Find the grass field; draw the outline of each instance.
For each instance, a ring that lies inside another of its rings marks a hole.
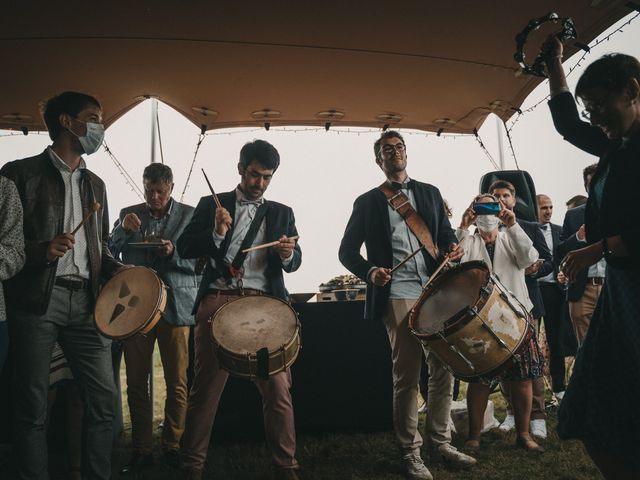
[[[549,437],[543,444],[547,451],[543,454],[532,454],[515,448],[515,434],[503,435],[495,430],[484,435],[481,452],[478,456],[479,464],[470,470],[462,471],[449,470],[444,465],[433,465],[423,453],[427,464],[437,480],[469,479],[522,480],[558,479],[567,480],[598,479],[602,478],[579,442],[560,441],[555,433],[556,415],[551,411],[548,423]],[[392,432],[374,433],[348,433],[317,435],[299,433],[297,457],[301,465],[300,476],[302,480],[399,480],[404,478],[398,452]],[[219,480],[266,480],[270,478],[270,457],[263,442],[236,444],[211,444],[204,477]],[[114,473],[127,462],[130,454],[130,427],[128,419],[128,410],[125,397],[125,434],[118,440],[114,453]],[[139,477],[158,480],[180,478],[179,472],[170,469],[162,463],[159,448],[159,427],[157,433],[156,464]],[[162,370],[157,357],[155,373],[156,426],[160,424],[164,393]],[[498,393],[491,396],[495,404],[497,419],[502,420],[505,414],[504,402]],[[460,446],[464,438],[454,438],[454,444]],[[421,429],[425,416],[421,415]]]

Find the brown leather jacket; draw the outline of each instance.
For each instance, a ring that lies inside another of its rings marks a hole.
[[[46,313],[55,279],[57,260],[49,263],[46,257],[47,246],[52,238],[63,233],[64,211],[64,185],[61,175],[52,162],[47,150],[36,156],[7,163],[0,169],[0,174],[13,180],[19,192],[24,212],[24,229],[26,260],[23,270],[4,284],[9,316],[13,309],[29,312],[38,315]],[[81,182],[81,198],[84,216],[88,213],[95,201],[101,202],[101,208],[84,226],[88,243],[91,283],[95,299],[97,297],[103,279],[109,279],[121,264],[113,258],[108,248],[109,223],[106,194],[104,182],[97,176],[88,170],[84,170]]]

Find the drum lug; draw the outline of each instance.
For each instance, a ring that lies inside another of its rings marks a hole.
[[[485,285],[486,286],[481,287],[480,289],[480,293],[486,297],[489,297],[492,292],[492,290]]]
[[[462,359],[473,372],[475,372],[475,367],[472,362],[461,353],[455,346],[456,345],[451,344],[444,335],[440,332],[438,332],[438,336],[448,345],[451,351],[452,351]]]
[[[494,331],[485,321],[483,318],[479,317],[481,321],[483,326],[487,329],[491,336],[496,340],[499,345],[508,350],[511,352],[509,348],[505,343]]]

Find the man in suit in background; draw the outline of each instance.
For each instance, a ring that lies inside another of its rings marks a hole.
[[[533,242],[534,248],[538,251],[539,260],[530,267],[525,270],[525,280],[530,300],[534,304],[531,313],[535,321],[536,329],[539,324],[539,320],[544,314],[544,306],[537,279],[544,277],[553,272],[552,254],[548,247],[541,229],[538,223],[517,219],[518,223]],[[533,381],[533,403],[530,430],[532,435],[544,440],[547,436],[544,386],[544,379],[541,377]],[[509,181],[497,180],[489,187],[489,192],[501,201],[505,207],[513,211],[517,200],[515,188]],[[506,389],[501,388],[508,404],[507,416],[499,428],[503,431],[508,431],[515,428],[515,420],[510,407],[510,402]]]
[[[291,207],[263,198],[280,161],[279,153],[274,146],[263,140],[257,140],[242,146],[238,168],[241,180],[236,189],[219,195],[220,207],[216,207],[211,195],[202,198],[196,208],[191,221],[177,242],[178,253],[185,258],[209,257],[195,302],[196,324],[194,332],[195,352],[195,375],[189,395],[185,433],[182,442],[182,466],[186,479],[197,480],[201,479],[217,407],[229,374],[226,370],[221,369],[211,337],[210,321],[224,304],[245,295],[270,295],[286,301],[289,297],[284,283],[283,272],[295,272],[301,264],[301,248],[292,237],[298,236]],[[291,393],[291,372],[287,370],[254,381],[262,397],[266,440],[272,457],[275,480],[297,480],[296,440]],[[256,245],[276,241],[280,241],[272,248],[255,250],[246,255],[241,253],[241,244]]]
[[[184,428],[187,400],[188,341],[190,326],[194,324],[194,318],[191,312],[197,291],[197,280],[194,271],[196,261],[181,258],[175,250],[175,242],[191,219],[193,207],[178,202],[171,197],[174,184],[171,168],[158,162],[146,166],[143,176],[145,202],[122,209],[110,236],[109,247],[114,256],[120,256],[126,264],[149,267],[155,271],[167,287],[167,301],[164,313],[154,328],[145,335],[136,335],[123,341],[127,376],[127,393],[132,425],[132,457],[128,464],[121,470],[121,474],[134,474],[153,463],[152,450],[153,428],[153,407],[148,389],[148,378],[151,372],[154,346],[157,339],[163,366],[167,395],[161,443],[166,464],[175,468],[179,466],[179,444]],[[139,244],[146,240],[162,244],[153,248],[141,248]]]
[[[538,207],[538,219],[545,238],[546,243],[552,253],[554,270],[546,276],[538,279],[545,312],[543,318],[549,352],[549,369],[552,382],[552,390],[557,399],[561,400],[564,395],[565,387],[564,340],[564,319],[565,299],[563,287],[558,283],[556,278],[559,271],[559,259],[557,255],[557,250],[562,229],[559,225],[551,223],[553,211],[553,203],[549,196],[540,193],[537,197]]]
[[[451,260],[458,260],[465,253],[457,244],[455,233],[450,225],[440,192],[432,185],[409,179],[406,171],[407,161],[406,146],[401,135],[394,131],[385,131],[374,145],[375,160],[387,179],[380,187],[372,189],[357,198],[339,249],[339,259],[348,270],[367,282],[367,293],[365,305],[365,318],[384,322],[390,342],[392,355],[394,428],[401,451],[403,465],[408,478],[428,480],[433,478],[421,457],[422,438],[418,430],[418,411],[417,398],[423,346],[410,332],[408,326],[408,313],[421,293],[423,286],[442,260],[434,249],[429,248],[423,236],[419,239],[400,213],[402,206],[394,204],[393,198],[407,198],[413,210],[422,218],[430,233],[429,237],[439,252],[451,252]],[[429,368],[428,414],[426,431],[431,449],[431,459],[444,461],[460,466],[470,466],[476,463],[475,459],[458,451],[452,444],[449,423],[453,384],[453,377],[436,357],[425,351]],[[392,275],[389,270],[422,245],[426,247]],[[367,252],[367,259],[359,253],[364,242]]]
[[[604,258],[580,273],[574,281],[568,284],[567,295],[571,320],[579,344],[581,344],[586,334],[594,310],[604,283],[606,263]],[[584,225],[586,203],[567,211],[564,221],[558,249],[558,257],[561,261],[568,252],[587,246]],[[597,163],[583,169],[583,177],[585,188],[588,193],[591,179],[597,169]]]

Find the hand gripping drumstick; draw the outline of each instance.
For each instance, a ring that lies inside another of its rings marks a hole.
[[[423,287],[424,290],[436,277],[439,273],[450,261],[449,257],[451,256],[448,252],[447,254],[445,254],[443,262],[440,265],[434,272],[430,277],[429,279]],[[462,245],[466,239],[467,238],[463,238],[463,240],[458,243],[458,247]]]
[[[100,202],[95,202],[92,209],[83,219],[71,233],[71,235],[75,235],[79,230],[89,219],[101,206]]]
[[[273,246],[274,246],[280,243],[280,239],[275,241],[255,246],[242,250],[242,253],[245,253],[260,249],[267,248]],[[294,236],[286,238],[289,240],[295,240],[299,239],[299,235]]]
[[[203,168],[201,170],[204,176],[210,190],[215,203],[217,208],[222,208],[222,206],[217,196],[214,191],[210,182]]]

